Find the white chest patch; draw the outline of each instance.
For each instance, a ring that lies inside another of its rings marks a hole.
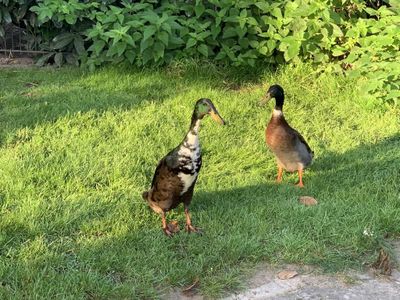
[[[278,117],[283,115],[282,110],[280,110],[274,109],[273,111],[273,115],[274,117]]]
[[[178,176],[182,182],[183,186],[183,189],[180,194],[181,195],[187,192],[187,191],[192,185],[198,176],[198,172],[196,170],[201,163],[199,160],[200,158],[200,147],[198,133],[199,128],[200,124],[200,120],[197,120],[195,126],[188,133],[183,144],[180,148],[178,152],[179,157],[180,167],[186,171],[184,172],[179,172]]]
[[[181,173],[178,175],[181,180],[183,184],[183,189],[181,193],[179,194],[181,195],[185,193],[193,183],[197,177],[198,175],[198,173],[196,173],[192,175],[190,174]]]
[[[181,148],[179,152],[179,154],[184,154],[185,156],[182,160],[182,162],[186,160],[186,164],[184,166],[185,169],[194,173],[192,174],[186,174],[182,172],[178,174],[178,175],[181,180],[183,184],[183,189],[181,193],[180,192],[181,195],[186,192],[193,183],[199,174],[195,171],[200,157],[200,148],[198,144],[195,150],[191,150],[183,146],[181,146]],[[190,160],[185,159],[190,156]]]

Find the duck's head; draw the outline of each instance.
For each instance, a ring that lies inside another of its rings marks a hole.
[[[283,88],[279,85],[275,84],[277,85],[272,85],[268,90],[264,98],[261,100],[260,105],[263,105],[269,101],[270,99],[275,98],[276,104],[276,108],[282,108],[284,101],[284,92]]]
[[[194,111],[193,116],[196,120],[201,119],[206,115],[210,115],[213,119],[213,120],[222,125],[226,124],[225,123],[225,122],[219,113],[210,99],[205,98],[201,98],[196,102]]]

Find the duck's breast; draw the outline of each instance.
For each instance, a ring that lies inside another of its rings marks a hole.
[[[179,152],[180,158],[179,158],[181,165],[179,170],[178,176],[182,182],[183,188],[180,193],[180,195],[184,194],[194,183],[198,176],[201,166],[201,153],[200,146],[197,144],[195,148],[189,148],[182,145]]]

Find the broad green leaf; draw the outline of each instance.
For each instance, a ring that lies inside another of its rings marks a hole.
[[[399,98],[400,98],[400,90],[391,90],[386,96],[388,99]]]
[[[177,47],[175,46],[179,46],[183,44],[184,44],[183,38],[182,40],[180,37],[175,36],[171,36],[169,37],[170,47],[171,45]]]
[[[11,15],[10,14],[6,6],[4,9],[3,7],[2,14],[3,15],[2,18],[3,20],[1,20],[1,17],[0,20],[1,21],[3,21],[5,24],[11,23],[12,21]]]
[[[237,34],[240,39],[244,37],[247,33],[247,31],[248,33],[247,28],[236,27],[236,30]]]
[[[239,40],[239,45],[240,45],[242,49],[247,49],[249,46],[249,39],[247,38],[242,38],[240,39]]]
[[[217,39],[216,38],[221,31],[221,30],[220,26],[212,26],[211,28],[211,32],[213,39]]]
[[[186,44],[186,48],[190,48],[194,46],[195,44],[196,46],[197,41],[193,38],[189,38]]]
[[[342,55],[345,54],[345,51],[341,49],[333,49],[332,52],[332,56],[337,57]]]
[[[65,59],[68,64],[78,66],[79,64],[79,63],[78,59],[76,55],[71,53],[66,53],[65,55]]]
[[[234,27],[225,27],[224,29],[222,38],[225,39],[226,39],[237,36],[237,33]]]
[[[261,1],[254,4],[264,13],[269,12],[270,6],[270,4],[266,1]]]
[[[252,48],[257,48],[259,46],[259,42],[255,40],[251,40],[249,43]]]
[[[209,55],[208,50],[208,46],[204,44],[202,44],[198,46],[197,49],[200,53],[206,57],[210,56]]]
[[[121,56],[125,50],[127,46],[127,44],[123,42],[120,42],[116,45],[117,49],[118,56]]]
[[[96,40],[88,49],[88,51],[92,51],[93,52],[98,56],[105,46],[106,45],[105,41],[101,40]]]
[[[161,31],[157,33],[157,38],[166,46],[168,46],[169,36],[167,32],[165,31]]]
[[[205,39],[209,36],[211,35],[211,31],[207,30],[207,31],[200,32],[197,36],[197,39],[201,41],[205,41],[203,40]]]
[[[72,14],[67,14],[65,17],[66,22],[71,25],[75,24],[77,20],[77,19],[76,15]]]
[[[124,20],[124,15],[121,13],[120,13],[116,15],[118,20],[120,24],[122,24]]]
[[[225,58],[226,57],[226,53],[222,50],[216,55],[215,59],[217,60],[221,60]]]
[[[144,53],[143,52],[154,44],[154,39],[152,38],[150,38],[146,40],[143,39],[140,44],[140,53]]]
[[[127,52],[126,50],[124,54],[125,56],[132,65],[136,57],[136,55],[135,51],[131,50],[128,50]]]
[[[276,46],[276,41],[272,39],[271,39],[267,41],[267,46],[269,50],[271,53],[275,50]]]
[[[71,33],[62,33],[54,38],[52,48],[55,49],[61,49],[65,47],[71,43],[74,39],[75,35]]]
[[[142,18],[147,21],[151,24],[157,24],[159,19],[160,19],[159,17],[156,13],[151,10],[147,10],[145,14],[144,13]]]
[[[258,21],[254,18],[252,17],[248,17],[247,19],[247,23],[250,25],[254,26],[258,26],[259,25]]]
[[[116,44],[111,46],[110,47],[107,52],[106,55],[107,57],[111,57],[115,56],[118,52],[118,47],[119,43]]]
[[[264,46],[262,48],[261,46],[258,50],[260,54],[261,53],[263,55],[267,55],[267,54],[269,51],[268,47]]]
[[[282,19],[282,15],[281,11],[279,7],[275,7],[271,12],[271,15],[275,16],[278,19]]]
[[[74,39],[74,46],[76,51],[78,55],[83,55],[85,53],[84,42],[82,37],[78,35]]]
[[[131,27],[132,28],[137,29],[141,27],[142,25],[143,27],[143,22],[136,20],[132,20],[125,23],[125,25],[127,25]]]
[[[337,24],[331,23],[330,23],[333,33],[332,31],[333,36],[338,37],[342,37],[343,35],[343,33],[339,26],[335,25]]]
[[[155,42],[154,45],[153,50],[154,48],[154,58],[156,62],[164,56],[164,51],[165,47],[164,44],[163,44],[159,42]]]
[[[201,3],[200,3],[196,5],[194,9],[195,11],[196,17],[200,17],[204,12],[205,10],[205,6]]]
[[[219,26],[222,20],[222,18],[218,16],[215,18],[215,26],[219,28],[221,28]]]
[[[124,42],[125,42],[129,45],[133,47],[136,47],[135,41],[133,40],[132,36],[128,35],[125,35],[124,38]]]
[[[161,25],[161,29],[165,30],[167,33],[172,34],[172,30],[171,25],[166,22],[165,22]]]
[[[135,40],[135,42],[141,40],[142,36],[141,33],[137,32],[134,32],[131,36],[134,42]]]
[[[157,30],[155,26],[154,25],[150,25],[146,27],[143,33],[143,41],[145,41],[151,37],[156,31]]]
[[[54,55],[56,54],[54,53],[49,53],[47,54],[46,54],[42,56],[37,60],[36,65],[39,66],[44,66],[45,62],[46,64],[48,60]]]
[[[147,49],[143,52],[142,57],[143,65],[145,65],[151,60],[154,58],[154,53],[152,49]]]
[[[54,61],[57,67],[61,67],[63,60],[63,54],[59,52],[57,53],[56,53],[54,57]]]
[[[300,48],[301,42],[297,40],[292,36],[289,36],[282,39],[280,44],[279,46],[279,50],[283,51],[284,55],[285,61],[289,61],[291,60],[298,55]]]

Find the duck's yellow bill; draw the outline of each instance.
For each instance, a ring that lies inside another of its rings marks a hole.
[[[219,113],[212,110],[210,113],[210,114],[214,121],[215,121],[221,125],[224,125],[225,123],[225,122],[219,114]]]

